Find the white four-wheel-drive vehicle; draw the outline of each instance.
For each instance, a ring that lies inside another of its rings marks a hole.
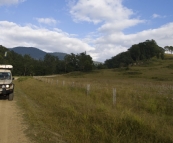
[[[13,68],[13,66],[11,65],[0,65],[0,96],[3,96],[9,98],[7,99],[11,101],[12,99],[13,101],[14,93],[14,88],[13,79],[11,71]]]

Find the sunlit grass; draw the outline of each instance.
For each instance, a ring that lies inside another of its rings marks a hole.
[[[53,77],[43,77],[38,80],[31,78],[19,78],[19,80],[15,82],[16,88],[16,96],[18,96],[18,102],[25,112],[25,120],[29,123],[30,127],[27,132],[31,137],[32,139],[42,143],[55,143],[59,142],[78,143],[137,143],[159,143],[173,143],[173,80],[171,68],[167,66],[172,63],[171,55],[170,57],[164,61],[152,59],[148,65],[142,65],[134,67],[126,68],[96,71],[89,73],[74,73]],[[116,88],[116,104],[113,105],[113,88]],[[88,96],[86,92],[87,84],[90,84],[90,91]]]

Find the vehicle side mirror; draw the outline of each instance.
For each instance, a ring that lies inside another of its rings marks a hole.
[[[14,80],[14,77],[11,79]]]

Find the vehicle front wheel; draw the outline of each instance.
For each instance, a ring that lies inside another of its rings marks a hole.
[[[8,100],[11,101],[13,100],[14,94],[15,93],[10,93],[12,94],[9,94]]]

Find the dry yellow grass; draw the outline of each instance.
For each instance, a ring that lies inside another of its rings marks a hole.
[[[128,143],[147,143],[173,143],[173,87],[172,56],[168,56],[164,61],[154,59],[145,64],[127,69],[124,68],[120,69],[95,71],[91,73],[74,73],[53,77],[37,79],[22,77],[16,81],[16,96],[18,96],[18,104],[24,109],[26,121],[30,124],[30,128],[27,133],[36,141],[42,143],[55,143],[59,142],[78,143]],[[113,107],[112,94],[113,88],[116,88],[116,103]],[[88,83],[91,89],[89,95],[86,94],[86,89]]]

